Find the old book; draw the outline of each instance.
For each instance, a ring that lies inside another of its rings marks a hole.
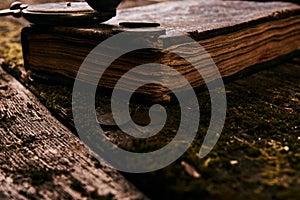
[[[126,30],[135,33],[142,33],[135,36],[138,43],[140,37],[154,43],[161,43],[169,50],[147,49],[127,53],[115,60],[99,82],[99,86],[112,89],[120,78],[128,71],[139,65],[147,63],[160,63],[175,69],[183,75],[194,88],[200,87],[204,82],[198,71],[193,68],[190,63],[169,51],[176,49],[190,57],[209,78],[210,70],[210,63],[206,54],[203,58],[197,54],[197,49],[193,49],[186,41],[178,42],[178,33],[185,34],[199,43],[209,54],[215,63],[223,78],[230,77],[242,71],[258,65],[289,54],[300,49],[300,5],[285,2],[222,1],[218,0],[206,1],[202,0],[190,0],[160,3],[152,5],[120,10],[115,18],[103,24],[92,27],[44,27],[32,26],[24,28],[22,32],[22,38],[25,68],[42,77],[66,77],[74,80],[83,61],[94,47],[116,34]],[[149,67],[149,71],[137,71],[135,75],[131,76],[128,84],[122,84],[125,92],[130,82],[143,85],[144,81],[148,75],[155,76],[155,80],[160,80],[158,84],[149,84],[138,89],[138,93],[149,95],[157,99],[168,100],[171,91],[162,85],[167,82],[173,84],[173,88],[184,88],[181,82],[173,71],[168,71],[161,73],[154,73]],[[159,23],[161,27],[149,28],[144,28],[139,22]],[[132,27],[126,28],[119,26],[119,22],[136,22],[132,25],[143,27],[139,28]],[[90,73],[82,81],[87,82],[96,78]],[[100,68],[105,67],[98,63],[90,63]],[[112,46],[111,49],[118,49],[118,46]],[[169,45],[176,41],[176,45]]]

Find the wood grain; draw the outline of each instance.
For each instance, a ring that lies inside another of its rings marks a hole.
[[[26,89],[18,82],[0,68],[0,136],[0,198],[3,199],[147,199],[137,189],[125,180],[125,178],[116,171],[111,169],[104,164],[99,162],[91,156],[90,152],[81,141],[52,116],[46,108]]]

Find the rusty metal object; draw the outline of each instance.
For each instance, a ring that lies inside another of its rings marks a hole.
[[[116,15],[116,11],[115,9],[104,11],[99,12],[93,9],[85,2],[74,2],[52,3],[48,3],[28,6],[19,2],[15,2],[11,4],[10,9],[0,10],[0,16],[7,16],[11,15],[15,17],[20,17],[22,16],[30,22],[34,24],[43,25],[69,25],[73,26],[80,25],[87,25],[100,23],[106,21],[110,19]]]
[[[11,16],[9,15],[16,17],[21,17],[21,12],[22,10],[27,8],[29,6],[25,4],[23,4],[20,2],[13,2],[10,6],[10,8],[8,9],[0,10],[0,16]]]

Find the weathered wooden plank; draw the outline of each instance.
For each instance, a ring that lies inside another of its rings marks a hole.
[[[194,154],[199,150],[201,143],[180,160],[186,161],[194,166],[201,175],[201,179],[195,179],[184,172],[184,168],[180,165],[180,161],[165,169],[156,173],[132,175],[133,182],[153,199],[223,199],[225,193],[227,198],[237,199],[298,199],[300,190],[300,167],[299,162],[300,156],[299,139],[300,135],[299,126],[299,96],[300,92],[299,73],[299,61],[298,56],[292,62],[278,65],[272,65],[273,69],[263,71],[254,75],[240,80],[226,86],[228,98],[228,117],[227,124],[215,149],[203,162],[198,160],[198,156]],[[40,90],[45,94],[41,95],[50,102],[57,102],[48,106],[57,108],[56,112],[66,112],[59,109],[60,105],[65,108],[65,104],[59,101],[60,97],[53,98],[52,92],[59,95],[51,89],[44,93],[48,89]],[[209,111],[207,104],[202,103],[201,116],[207,118]],[[239,164],[233,165],[229,164],[233,160],[237,160]],[[198,135],[204,135],[205,131],[199,131]],[[120,132],[110,131],[118,136]],[[200,94],[200,100],[206,94]],[[52,88],[52,82],[47,84]],[[283,149],[289,146],[289,151]],[[60,90],[59,84],[55,89]],[[150,143],[151,147],[157,143]],[[172,183],[176,182],[176,186]]]
[[[26,89],[18,82],[0,68],[0,162],[0,198],[3,199],[146,199],[146,197],[133,186],[121,175],[116,171],[99,162],[91,156],[89,151],[82,142],[50,114],[48,110]]]

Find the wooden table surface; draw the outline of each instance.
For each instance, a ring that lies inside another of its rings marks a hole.
[[[199,160],[196,154],[201,144],[201,137],[205,132],[210,111],[207,107],[210,101],[202,100],[208,95],[204,92],[199,94],[199,100],[203,103],[201,111],[202,122],[198,132],[199,136],[191,148],[177,161],[168,167],[157,172],[144,174],[122,174],[107,167],[93,158],[82,142],[66,127],[71,120],[65,112],[71,109],[68,103],[71,97],[62,93],[63,89],[72,90],[66,86],[41,83],[30,84],[19,75],[23,68],[19,34],[22,26],[14,20],[7,18],[0,25],[0,59],[3,67],[16,77],[14,78],[1,68],[0,71],[0,199],[106,199],[142,199],[148,197],[155,199],[261,199],[299,199],[300,177],[300,68],[299,53],[288,58],[271,64],[271,68],[237,80],[226,85],[228,107],[226,123],[220,139],[213,151],[206,158]],[[150,144],[143,144],[144,149],[156,142],[159,146],[159,141],[152,140]],[[193,170],[200,174],[200,179],[193,176]],[[29,87],[30,91],[17,81],[16,78]],[[113,128],[107,131],[116,134],[120,133]]]

